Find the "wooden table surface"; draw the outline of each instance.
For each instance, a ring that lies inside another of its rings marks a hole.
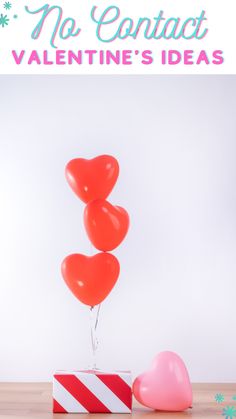
[[[25,419],[31,418],[44,419],[54,418],[61,419],[81,418],[81,414],[52,414],[52,384],[48,383],[0,383],[0,419],[12,417],[12,418]],[[177,419],[191,418],[195,419],[222,418],[222,409],[227,406],[236,406],[236,401],[231,400],[236,393],[236,384],[193,384],[194,399],[193,408],[181,413],[176,413],[154,412],[141,406],[134,402],[134,409],[131,416],[137,416],[137,419],[165,419]],[[118,414],[99,414],[98,419],[108,419],[109,415],[111,419],[121,419],[128,418],[130,415]],[[226,400],[221,404],[217,404],[214,398],[216,393],[222,393]],[[82,415],[86,417],[95,415]]]

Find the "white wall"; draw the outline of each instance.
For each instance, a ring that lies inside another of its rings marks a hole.
[[[65,286],[60,273],[60,263],[67,254],[75,252],[90,253],[91,249],[83,227],[82,216],[84,206],[70,190],[64,178],[64,165],[72,158],[80,156],[89,158],[104,153],[114,154],[120,162],[121,174],[109,200],[128,209],[131,217],[131,229],[125,241],[115,252],[120,261],[122,271],[118,284],[102,306],[99,330],[100,345],[99,366],[106,368],[131,368],[135,374],[145,369],[158,351],[168,349],[178,352],[187,364],[193,381],[235,381],[236,258],[236,167],[235,163],[236,143],[235,111],[236,107],[236,77],[12,77],[2,76],[0,110],[0,306],[0,380],[49,380],[54,369],[79,368],[87,366],[90,360],[89,309],[78,302]]]

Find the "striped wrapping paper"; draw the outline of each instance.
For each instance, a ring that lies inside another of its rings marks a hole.
[[[53,377],[53,413],[131,413],[132,405],[132,392],[131,387],[132,385],[131,372],[118,372],[110,373],[98,371],[85,371],[57,371]]]

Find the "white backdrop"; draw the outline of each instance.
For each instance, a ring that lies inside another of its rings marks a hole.
[[[0,270],[1,285],[0,296],[0,380],[49,380],[54,369],[83,368],[90,362],[89,309],[78,302],[65,286],[60,274],[60,263],[67,254],[76,252],[91,253],[91,247],[85,233],[82,220],[84,206],[71,191],[64,178],[64,166],[72,158],[81,156],[89,158],[104,153],[116,155],[120,163],[120,178],[110,198],[111,202],[125,207],[131,215],[131,227],[125,242],[114,252],[121,263],[121,275],[116,287],[102,306],[99,328],[100,349],[98,356],[98,367],[130,369],[136,374],[147,368],[156,352],[166,349],[176,351],[186,361],[192,381],[236,381],[235,368],[236,214],[235,163],[236,141],[235,109],[236,101],[236,78],[232,77],[100,77],[13,77],[1,76],[0,119],[0,253],[1,257]]]

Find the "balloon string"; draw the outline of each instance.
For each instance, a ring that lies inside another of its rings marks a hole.
[[[97,336],[97,329],[99,320],[99,316],[101,305],[100,303],[98,306],[91,306],[90,309],[90,324],[91,334],[92,354],[92,369],[97,369],[97,365],[96,358],[97,350],[99,343]],[[97,307],[97,311],[96,313],[96,309]]]

